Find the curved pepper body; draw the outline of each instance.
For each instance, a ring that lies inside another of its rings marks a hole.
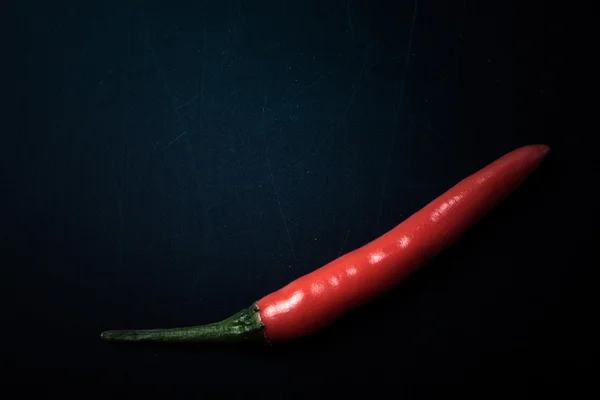
[[[267,339],[274,342],[285,341],[309,334],[330,324],[349,311],[392,288],[423,264],[456,241],[460,236],[501,201],[537,168],[550,148],[543,145],[530,145],[512,151],[460,182],[384,235],[308,274],[299,278],[282,288],[260,299],[257,303]]]
[[[251,306],[222,321],[206,325],[179,328],[140,330],[115,330],[102,332],[102,338],[107,341],[122,342],[237,342],[265,340],[272,342],[288,341],[312,333],[332,323],[347,312],[389,290],[407,277],[420,266],[456,241],[460,236],[508,195],[537,168],[549,150],[546,145],[528,145],[510,152],[462,181],[384,235],[308,274],[297,279],[286,286],[264,297]]]

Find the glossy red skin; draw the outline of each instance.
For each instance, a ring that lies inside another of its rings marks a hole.
[[[362,247],[342,256],[313,272],[299,278],[279,290],[268,295],[257,302],[267,339],[273,342],[287,341],[313,332],[330,324],[352,309],[389,290],[403,280],[423,264],[456,241],[460,236],[501,201],[535,170],[550,148],[544,145],[528,145],[510,152],[462,181],[390,231]]]

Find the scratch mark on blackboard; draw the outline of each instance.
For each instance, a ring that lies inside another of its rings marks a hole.
[[[283,210],[278,191],[274,177],[271,161],[268,148],[267,146],[265,149],[267,157],[268,165],[272,183],[275,192],[276,202],[277,200],[279,210],[283,221],[287,236],[289,246],[290,246],[293,258],[296,259],[295,249],[294,248],[289,230]]]
[[[248,229],[230,234],[224,237],[226,238],[230,238],[239,236],[244,235],[258,231],[258,228],[251,228],[253,229]]]
[[[357,79],[354,85],[353,91],[350,99],[338,123],[338,127],[342,123],[353,103],[357,93],[361,84],[365,69],[368,52],[368,48],[365,48],[365,52],[362,66]]]
[[[399,98],[399,102],[401,102],[403,98],[407,74],[409,68],[410,60],[412,49],[412,45],[417,14],[418,6],[418,0],[415,0],[413,12],[412,21],[410,29],[408,44],[405,59],[405,65],[401,82]]]
[[[184,135],[188,132],[186,131],[184,131],[168,143],[166,147],[165,146],[165,150],[167,149],[174,143],[178,140]]]
[[[410,64],[410,58],[412,51],[412,45],[415,27],[418,8],[418,0],[415,0],[414,4],[411,27],[410,27],[408,43],[405,58],[405,64],[402,78],[400,82],[400,86],[398,98],[398,101],[396,102],[394,116],[397,121],[400,107],[402,106],[402,102],[404,95],[407,74]],[[396,133],[398,129],[398,125],[395,125],[392,130],[387,163],[385,170],[384,179],[376,221],[376,227],[379,229],[382,210],[384,200],[385,200],[390,168],[392,163],[392,156],[395,144]]]
[[[122,231],[124,228],[124,219],[123,215],[122,206],[119,188],[118,185],[118,183],[115,179],[115,187],[117,196],[118,208],[119,215],[120,219],[120,224]]]
[[[350,6],[350,0],[347,0],[347,13],[349,28],[352,35],[354,38],[354,31],[353,27],[351,11]]]
[[[183,104],[177,107],[176,110],[180,110],[188,105],[199,98],[199,95],[196,95],[191,98],[191,99],[187,101]]]
[[[350,233],[352,229],[352,227],[350,227],[346,235],[342,246],[338,254],[338,257],[342,255],[344,249],[347,243],[348,238]]]

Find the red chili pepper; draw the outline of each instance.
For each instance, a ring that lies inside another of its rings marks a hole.
[[[102,334],[102,338],[109,341],[163,341],[167,342],[242,341],[257,339],[270,342],[288,341],[314,332],[330,324],[349,311],[386,292],[406,278],[419,267],[456,241],[460,236],[523,182],[539,165],[550,149],[545,145],[528,145],[510,152],[459,183],[384,235],[312,272],[297,279],[286,286],[264,297],[248,308],[221,322],[200,326],[168,329],[107,331]]]

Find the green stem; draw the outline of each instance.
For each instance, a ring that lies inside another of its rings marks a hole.
[[[263,330],[264,324],[260,321],[259,307],[254,303],[253,305],[220,322],[199,326],[165,329],[133,330],[114,330],[106,331],[101,334],[101,339],[111,342],[230,342],[261,341],[266,341]]]

